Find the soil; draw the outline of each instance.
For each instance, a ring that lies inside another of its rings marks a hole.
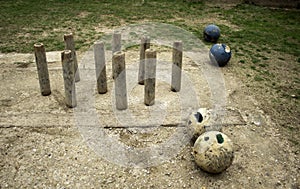
[[[0,54],[0,61],[0,142],[1,146],[0,161],[0,188],[284,188],[300,189],[300,169],[299,154],[295,152],[288,141],[286,136],[282,135],[272,120],[272,115],[267,115],[260,106],[256,96],[263,95],[250,91],[232,71],[230,66],[218,69],[224,78],[225,88],[224,92],[226,103],[224,107],[225,112],[222,118],[223,131],[234,143],[234,160],[232,165],[224,172],[220,174],[209,174],[198,168],[194,161],[192,150],[193,143],[189,134],[182,135],[185,138],[178,138],[178,144],[183,144],[178,147],[176,143],[164,143],[179,132],[181,127],[186,128],[185,122],[191,112],[199,108],[213,109],[214,105],[210,97],[214,94],[206,79],[201,73],[205,71],[203,66],[195,64],[189,57],[185,56],[183,69],[195,90],[189,93],[189,86],[183,86],[180,93],[171,92],[169,84],[164,80],[165,72],[170,73],[170,64],[159,63],[157,77],[161,78],[157,82],[156,104],[152,107],[143,106],[143,86],[130,83],[128,87],[129,111],[116,111],[113,105],[113,82],[111,76],[111,61],[107,63],[108,86],[109,92],[103,95],[97,94],[95,83],[90,90],[87,78],[94,78],[92,66],[84,62],[86,54],[78,52],[79,57],[84,61],[80,63],[81,81],[76,84],[78,103],[78,109],[67,109],[64,102],[64,89],[59,51],[47,54],[52,93],[49,97],[40,95],[37,71],[32,54]],[[118,154],[114,154],[115,149],[103,146],[108,149],[105,155],[100,143],[107,144],[100,138],[93,131],[105,132],[108,137],[113,138],[120,143],[111,145],[117,148],[119,144],[124,145],[131,149],[147,149],[161,145],[167,146],[162,153],[171,155],[159,161],[152,161],[151,157],[135,160],[141,156],[129,154],[126,159],[119,158]],[[128,81],[134,80],[137,70],[135,64],[138,60],[139,53],[137,49],[126,50],[127,74]],[[89,90],[94,104],[94,113],[80,104],[91,100],[82,95],[84,90]],[[188,95],[195,95],[197,100],[188,107],[180,108],[180,102]],[[160,60],[170,60],[172,52],[167,48],[162,48],[157,50]],[[99,115],[95,120],[102,124],[95,124],[83,116]],[[82,120],[88,121],[86,125],[82,124]],[[161,116],[161,121],[155,118]],[[166,115],[159,115],[162,111]],[[170,76],[165,76],[168,81]]]

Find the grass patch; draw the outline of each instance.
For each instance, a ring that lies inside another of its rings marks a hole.
[[[300,33],[300,22],[296,19],[300,17],[300,11],[296,10],[271,9],[264,7],[245,4],[239,4],[233,8],[226,10],[224,14],[224,18],[229,19],[233,23],[237,25],[242,26],[243,30],[232,32],[230,37],[235,38],[240,45],[245,45],[250,42],[255,44],[260,47],[264,46],[264,49],[257,48],[256,51],[260,52],[264,51],[268,51],[269,48],[275,49],[278,51],[295,55],[299,55],[300,51],[295,47],[300,45],[300,36],[296,33]],[[268,44],[268,46],[264,45]]]
[[[114,1],[104,1],[86,0],[86,2],[66,0],[62,1],[56,0],[43,2],[35,0],[31,0],[25,1],[18,0],[14,1],[1,1],[0,7],[2,11],[0,13],[0,52],[32,52],[32,45],[37,42],[43,42],[48,47],[47,50],[61,50],[62,46],[62,35],[67,32],[72,31],[76,34],[77,39],[80,43],[76,42],[80,50],[84,50],[102,35],[96,29],[102,26],[109,27],[119,26],[123,23],[136,23],[145,20],[158,22],[171,23],[179,26],[192,32],[198,37],[202,39],[202,33],[204,25],[195,25],[194,22],[187,22],[200,19],[215,17],[216,14],[223,19],[228,21],[238,26],[240,30],[233,30],[230,26],[222,24],[218,24],[222,31],[221,42],[227,43],[233,49],[240,49],[238,56],[242,56],[250,52],[242,48],[247,47],[253,48],[255,43],[255,52],[270,52],[271,49],[295,55],[299,55],[300,36],[297,34],[300,32],[298,19],[300,15],[299,11],[292,11],[281,9],[272,10],[267,8],[246,4],[241,4],[225,10],[222,6],[217,5],[207,8],[204,2],[189,2],[178,0],[173,1],[161,0],[152,0],[142,4],[142,1],[133,0],[125,1],[118,0]]]
[[[62,38],[63,34],[71,31],[75,33],[77,38],[77,44],[81,50],[86,50],[94,41],[100,37],[97,28],[106,27],[112,27],[119,26],[123,23],[136,23],[145,20],[160,22],[166,22],[175,18],[175,16],[181,18],[181,20],[186,20],[197,15],[201,15],[201,11],[204,7],[203,3],[188,3],[180,1],[148,1],[144,4],[140,1],[133,0],[129,1],[103,1],[87,0],[83,2],[67,0],[62,1],[56,0],[43,2],[35,0],[31,0],[25,1],[18,0],[14,1],[1,1],[0,8],[1,9],[0,16],[0,50],[2,53],[13,52],[32,52],[32,47],[35,42],[42,42],[48,47],[47,51],[57,50],[61,50]],[[23,37],[28,34],[28,38]]]

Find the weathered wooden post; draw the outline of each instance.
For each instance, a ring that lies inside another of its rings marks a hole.
[[[179,42],[174,42],[173,46],[173,50],[172,63],[173,61],[172,68],[172,75],[171,86],[171,90],[175,92],[179,92],[181,88],[181,83],[182,65],[182,50],[183,50],[182,46],[182,42],[181,42],[177,41]]]
[[[77,104],[76,99],[75,80],[75,73],[74,60],[72,56],[72,54],[73,54],[71,50],[66,50],[61,53],[62,66],[63,70],[64,85],[65,91],[65,102],[67,107],[71,108],[76,107]]]
[[[78,66],[77,56],[76,54],[74,38],[72,33],[69,33],[64,35],[65,47],[66,50],[71,50],[72,52],[72,56],[74,61],[75,73],[75,82],[81,81],[80,80],[80,76]]]
[[[121,51],[121,34],[115,31],[113,34],[112,41],[112,55],[116,52]],[[114,80],[114,64],[112,64],[112,76]]]
[[[99,94],[103,94],[107,92],[107,83],[106,68],[105,57],[104,44],[101,40],[101,42],[95,42],[94,45],[94,50],[95,66],[96,72],[97,86],[97,90]]]
[[[145,52],[146,59],[145,60],[145,80],[144,97],[144,101],[145,105],[150,106],[154,104],[155,102],[155,92],[156,74],[156,51],[152,49],[147,49]]]
[[[142,85],[144,84],[145,72],[145,53],[146,49],[149,49],[150,47],[150,37],[146,36],[144,36],[141,38],[140,49],[140,59],[139,68],[138,79],[138,83]]]
[[[51,90],[49,77],[48,68],[47,62],[45,49],[43,44],[41,43],[37,43],[39,44],[34,44],[35,57],[38,74],[39,81],[41,94],[44,96],[50,95],[51,94]]]
[[[115,90],[115,92],[116,108],[119,110],[123,110],[127,109],[128,105],[127,98],[126,76],[125,61],[125,53],[120,51],[113,53],[112,63],[114,64],[115,71],[114,69]]]

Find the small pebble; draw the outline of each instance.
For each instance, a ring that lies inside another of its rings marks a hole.
[[[281,182],[279,181],[278,180],[276,185],[278,186],[281,185]]]

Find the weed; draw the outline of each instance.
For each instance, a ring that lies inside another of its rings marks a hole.
[[[260,82],[258,81],[263,81],[265,79],[261,77],[262,76],[256,75],[254,78],[254,80]]]
[[[255,64],[259,62],[260,62],[260,60],[256,58],[252,58],[252,63]]]
[[[245,55],[242,53],[235,53],[236,56],[240,56],[241,57]]]
[[[267,67],[269,65],[262,63],[258,65],[261,67]]]
[[[270,58],[263,56],[265,57],[262,57],[263,60],[268,60]]]

